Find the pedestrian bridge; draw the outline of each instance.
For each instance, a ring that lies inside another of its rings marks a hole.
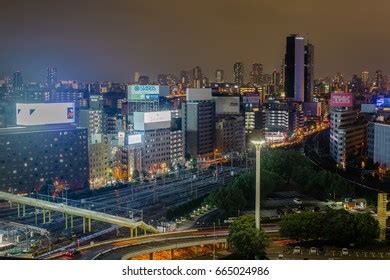
[[[132,236],[133,236],[133,230],[136,236],[137,232],[137,229],[142,229],[144,232],[155,233],[159,232],[154,227],[147,224],[142,221],[136,221],[132,219],[117,216],[86,209],[79,208],[67,205],[63,203],[56,203],[13,194],[5,192],[0,192],[0,200],[8,201],[17,204],[18,216],[25,216],[25,205],[42,209],[43,222],[51,221],[51,212],[59,212],[64,214],[65,220],[65,228],[68,228],[68,222],[70,222],[70,227],[73,228],[73,217],[81,217],[83,220],[83,231],[85,234],[87,225],[88,225],[88,231],[91,232],[91,221],[93,220],[123,227],[129,228]],[[37,215],[37,211],[35,211],[35,215]]]

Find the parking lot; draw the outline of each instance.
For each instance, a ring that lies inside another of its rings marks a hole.
[[[327,260],[331,259],[360,260],[368,259],[366,260],[373,260],[390,259],[390,249],[386,251],[385,250],[381,251],[368,250],[356,249],[348,249],[336,248],[319,248],[313,247],[314,249],[302,247],[298,250],[297,248],[291,247],[279,247],[279,249],[270,250],[268,254],[270,259],[282,259],[289,260],[298,259]]]

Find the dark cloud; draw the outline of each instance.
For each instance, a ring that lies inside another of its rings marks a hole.
[[[16,0],[3,3],[0,21],[0,73],[21,69],[29,79],[43,79],[45,67],[56,64],[61,79],[104,80],[131,80],[135,70],[154,77],[159,73],[177,73],[182,69],[188,69],[198,64],[213,79],[215,69],[223,68],[230,77],[234,61],[244,61],[247,70],[252,62],[263,62],[266,72],[278,67],[284,51],[285,36],[290,33],[299,33],[306,36],[316,46],[316,75],[321,76],[339,71],[349,75],[368,69],[371,73],[379,68],[388,71],[390,35],[386,19],[390,6],[390,0],[361,1],[357,0],[287,0],[150,0],[81,0],[75,1]]]

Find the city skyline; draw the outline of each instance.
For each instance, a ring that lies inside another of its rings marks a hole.
[[[22,70],[26,81],[45,80],[46,67],[57,67],[60,79],[95,81],[102,80],[130,81],[136,71],[149,76],[154,80],[159,73],[172,73],[177,75],[183,69],[188,70],[199,64],[206,76],[213,80],[216,69],[224,69],[225,80],[232,80],[233,64],[241,60],[246,66],[246,78],[251,64],[258,62],[264,64],[264,73],[270,73],[275,69],[279,69],[280,62],[284,54],[285,38],[289,33],[299,33],[316,46],[316,78],[340,72],[348,77],[366,70],[373,74],[376,69],[382,69],[386,74],[390,69],[386,68],[388,37],[385,30],[376,28],[385,25],[385,13],[388,3],[378,0],[369,5],[358,1],[345,1],[337,4],[337,10],[329,3],[313,3],[307,1],[279,4],[260,1],[223,1],[224,13],[217,12],[222,3],[218,0],[203,6],[199,1],[191,3],[180,3],[180,1],[165,1],[161,3],[150,1],[116,1],[93,3],[93,14],[87,14],[92,2],[88,1],[78,4],[43,1],[21,1],[7,5],[4,9],[5,15],[1,20],[0,35],[8,40],[0,48],[0,74],[11,73],[17,70]],[[348,15],[348,25],[341,24],[338,20],[332,21],[330,16],[341,19],[353,6],[357,12]],[[361,21],[365,13],[377,15],[369,21]],[[13,26],[12,30],[5,26]]]

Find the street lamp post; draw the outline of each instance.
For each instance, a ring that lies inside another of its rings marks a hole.
[[[261,146],[266,142],[264,141],[253,141],[251,142],[255,145],[256,151],[256,185],[255,204],[255,215],[256,229],[260,229],[260,180],[260,156]]]

